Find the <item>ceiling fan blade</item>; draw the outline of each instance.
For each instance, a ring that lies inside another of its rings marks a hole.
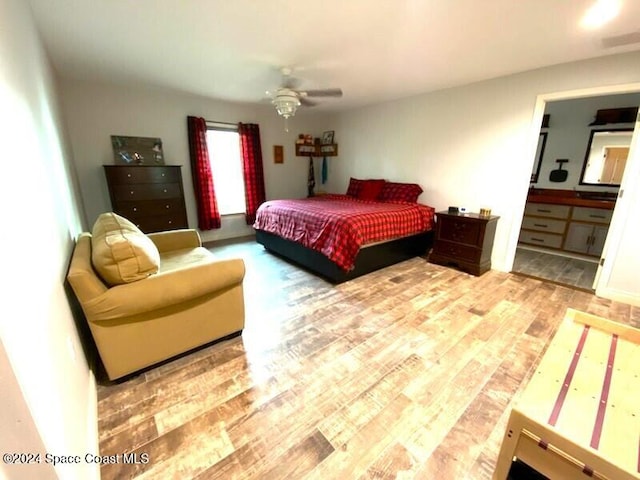
[[[340,97],[344,94],[340,88],[328,88],[326,89],[307,90],[299,92],[301,95],[311,97]]]
[[[315,102],[305,97],[299,97],[299,100],[300,102],[303,106],[312,107],[318,104]]]

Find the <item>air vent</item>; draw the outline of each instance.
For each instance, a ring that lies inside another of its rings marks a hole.
[[[612,36],[608,37],[602,39],[602,44],[604,48],[612,48],[620,46],[631,45],[631,44],[640,43],[640,30],[633,32],[616,36]]]

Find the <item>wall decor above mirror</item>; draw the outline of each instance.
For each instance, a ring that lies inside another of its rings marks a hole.
[[[589,138],[580,180],[580,185],[607,186],[620,186],[630,147],[633,129],[620,129],[592,130]]]
[[[597,110],[595,118],[593,122],[589,124],[590,126],[611,124],[618,123],[632,123],[636,121],[638,111],[638,107],[613,108]]]

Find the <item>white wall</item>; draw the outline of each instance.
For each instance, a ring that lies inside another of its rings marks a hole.
[[[0,320],[0,337],[5,353],[0,357],[1,371],[11,371],[20,389],[3,384],[1,409],[10,408],[14,416],[9,424],[2,423],[0,441],[4,452],[27,448],[63,454],[84,454],[97,450],[97,418],[95,382],[85,358],[64,288],[66,272],[75,236],[81,229],[81,204],[75,196],[73,174],[68,162],[63,124],[59,116],[53,76],[26,5],[22,0],[0,0],[0,132],[2,136],[4,185],[1,191],[5,227],[2,236],[1,261],[4,281],[3,314]],[[48,468],[43,475],[69,479],[96,478],[97,468],[85,464],[77,467]],[[37,471],[0,464],[0,474],[13,478],[39,478]],[[28,445],[11,442],[12,437],[26,440]],[[40,438],[34,438],[34,428]]]
[[[157,137],[162,138],[166,164],[184,165],[182,169],[189,224],[191,228],[197,228],[197,216],[191,176],[186,117],[190,115],[203,117],[208,120],[233,123],[258,123],[260,127],[267,199],[306,197],[308,159],[295,157],[294,146],[298,133],[310,133],[318,137],[326,128],[327,117],[302,108],[289,122],[289,133],[285,132],[283,119],[276,114],[275,108],[268,104],[261,106],[224,102],[174,91],[149,88],[133,88],[125,86],[81,81],[62,78],[61,82],[62,102],[68,124],[75,163],[79,176],[89,227],[100,213],[112,210],[102,165],[114,163],[110,135]],[[223,217],[222,229],[201,232],[202,239],[206,241],[250,234],[254,231],[246,225],[243,216]],[[273,164],[273,145],[284,145],[284,164]]]
[[[616,192],[618,188],[604,187],[593,187],[579,184],[590,133],[593,129],[620,128],[634,128],[633,124],[620,124],[601,126],[588,126],[594,120],[597,110],[611,108],[640,106],[640,93],[632,94],[609,95],[551,102],[546,105],[545,113],[550,114],[550,127],[542,130],[548,133],[539,179],[534,187],[541,188],[590,190]],[[563,165],[563,170],[568,170],[568,177],[566,182],[559,183],[549,182],[549,172],[558,168],[557,158],[566,158],[570,161]]]
[[[542,113],[542,109],[534,116],[538,96],[542,94],[640,81],[640,52],[628,54],[556,66],[390,102],[344,113],[336,117],[334,125],[340,136],[340,161],[335,163],[334,175],[331,180],[331,188],[337,191],[345,190],[350,176],[382,178],[420,183],[425,191],[418,200],[441,210],[450,205],[464,206],[473,211],[485,206],[500,216],[492,258],[492,268],[510,271],[527,193]]]

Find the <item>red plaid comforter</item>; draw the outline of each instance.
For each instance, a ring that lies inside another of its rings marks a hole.
[[[254,228],[278,235],[286,239],[298,242],[305,246],[323,254],[347,272],[351,270],[360,247],[367,244],[411,235],[433,229],[435,208],[415,203],[386,203],[360,200],[344,195],[325,195],[306,199],[267,201],[259,207]]]

